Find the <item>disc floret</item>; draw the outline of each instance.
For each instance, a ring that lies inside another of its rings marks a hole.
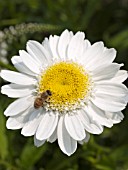
[[[89,74],[87,74],[82,66],[77,64],[78,63],[70,62],[60,62],[58,63],[53,64],[55,65],[50,66],[44,71],[42,73],[40,77],[39,86],[39,93],[44,92],[42,91],[50,90],[52,93],[46,106],[47,108],[48,109],[57,110],[61,112],[66,111],[66,112],[69,111],[74,110],[77,108],[81,107],[81,102],[83,102],[88,94],[90,90],[90,78]]]

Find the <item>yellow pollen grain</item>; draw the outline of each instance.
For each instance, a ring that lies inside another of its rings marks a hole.
[[[52,94],[50,97],[49,102],[49,106],[54,109],[62,111],[66,108],[72,108],[77,102],[77,104],[82,100],[83,100],[88,92],[89,82],[89,78],[88,74],[85,73],[85,71],[82,66],[79,65],[75,63],[65,62],[59,62],[61,63],[57,63],[49,67],[43,72],[42,73],[39,83],[39,91],[40,93],[46,90],[50,90]]]

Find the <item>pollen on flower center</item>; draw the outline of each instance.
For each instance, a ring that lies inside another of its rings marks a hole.
[[[69,111],[78,108],[82,100],[87,96],[89,89],[90,83],[89,76],[85,71],[82,66],[79,65],[75,63],[67,62],[59,62],[49,67],[43,72],[42,72],[39,83],[39,93],[49,90],[53,93],[52,94],[47,105],[49,109],[63,111]]]

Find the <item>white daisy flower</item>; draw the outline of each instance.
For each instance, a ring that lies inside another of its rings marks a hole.
[[[85,37],[84,32],[77,32],[74,36],[73,32],[66,30],[59,36],[51,36],[45,39],[42,44],[36,41],[28,41],[27,46],[27,52],[23,50],[19,51],[19,56],[12,57],[12,62],[14,66],[20,73],[12,71],[4,70],[1,71],[1,77],[7,81],[12,82],[10,84],[2,86],[1,92],[9,97],[15,98],[19,98],[7,107],[4,114],[9,117],[7,121],[7,129],[22,129],[21,134],[25,136],[30,136],[34,135],[34,142],[37,147],[41,146],[47,141],[51,143],[58,139],[58,145],[63,152],[69,156],[75,152],[77,148],[77,142],[81,144],[88,141],[91,134],[102,134],[104,126],[111,128],[115,123],[119,123],[124,117],[121,111],[125,108],[128,100],[128,91],[125,85],[121,83],[128,77],[126,70],[120,70],[120,68],[123,64],[112,63],[117,55],[115,49],[107,49],[102,42],[97,42],[92,45],[90,43]]]

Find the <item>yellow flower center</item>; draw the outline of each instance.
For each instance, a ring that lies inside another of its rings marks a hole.
[[[44,72],[42,72],[39,83],[39,93],[41,93],[47,90],[50,90],[52,94],[49,99],[47,105],[49,109],[61,111],[69,111],[78,108],[82,100],[84,100],[85,96],[88,94],[89,90],[90,83],[89,76],[85,71],[82,66],[79,65],[75,63],[67,62],[60,62],[48,67]]]

